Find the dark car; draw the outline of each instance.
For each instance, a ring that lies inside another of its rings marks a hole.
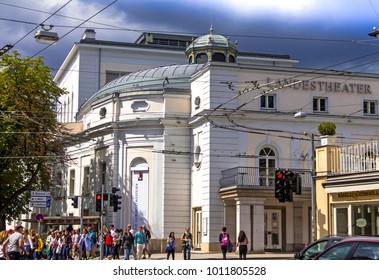
[[[344,236],[327,236],[322,238],[321,238],[313,242],[304,248],[299,252],[294,254],[294,258],[298,260],[312,260],[326,249],[338,242],[348,237]]]
[[[315,260],[379,260],[379,237],[352,237],[340,241],[334,245],[330,247],[316,257]]]

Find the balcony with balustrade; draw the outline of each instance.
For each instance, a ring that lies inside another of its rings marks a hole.
[[[260,197],[274,198],[275,168],[244,167],[239,166],[222,171],[222,177],[219,182],[220,184],[220,192],[224,198],[230,197],[231,198],[236,195],[241,195],[242,192],[244,196],[248,195]],[[302,169],[289,169],[295,173],[299,173],[301,180],[302,190],[306,192],[310,192],[312,181],[311,171]]]

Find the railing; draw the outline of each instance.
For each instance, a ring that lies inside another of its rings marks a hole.
[[[335,151],[330,154],[331,158],[331,173],[336,174],[342,174],[364,172],[377,170],[377,161],[379,158],[378,141],[373,141],[371,142],[361,143],[352,145],[348,145],[343,147],[334,147]]]
[[[269,168],[247,167],[236,167],[222,171],[222,178],[220,179],[220,183],[221,187],[241,186],[254,187],[274,187],[275,172],[275,168]],[[312,178],[310,170],[298,169],[292,169],[290,170],[296,173],[299,173],[301,178],[302,186],[306,188],[312,186]]]

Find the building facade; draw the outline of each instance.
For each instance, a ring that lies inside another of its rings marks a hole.
[[[151,230],[153,251],[163,250],[165,240],[170,232],[182,233],[189,224],[194,237],[195,250],[208,251],[219,250],[218,234],[225,225],[234,241],[240,230],[245,230],[250,241],[249,250],[260,253],[267,250],[288,251],[302,247],[311,240],[312,222],[311,191],[312,183],[311,140],[304,132],[316,133],[318,124],[326,120],[337,124],[337,142],[342,144],[355,143],[357,139],[377,138],[377,130],[379,90],[378,75],[295,68],[297,61],[285,55],[238,53],[238,45],[223,36],[215,34],[212,27],[209,33],[179,46],[148,45],[160,40],[142,36],[134,43],[101,42],[95,39],[93,31],[86,31],[84,39],[73,47],[55,78],[57,83],[68,90],[58,108],[59,119],[72,130],[72,142],[67,148],[72,161],[52,174],[57,178],[56,195],[47,214],[51,217],[62,215],[77,217],[100,215],[95,210],[95,194],[103,188],[109,194],[114,187],[120,189],[121,211],[114,212],[106,203],[105,223],[123,227],[130,222],[134,228],[146,223]],[[274,184],[275,168],[290,169],[300,174],[302,179],[302,195],[294,195],[293,202],[281,203],[274,196]],[[72,196],[81,196],[80,206],[77,210],[69,204]],[[106,75],[118,72],[121,76],[106,83]],[[308,114],[306,119],[293,118],[300,111]],[[187,37],[177,40],[184,42]]]
[[[360,235],[377,236],[379,233],[379,213],[378,152],[378,140],[348,145],[329,145],[321,146],[316,150],[317,160],[316,171],[317,179],[316,183],[317,210],[318,208],[316,223],[319,236],[328,235]]]

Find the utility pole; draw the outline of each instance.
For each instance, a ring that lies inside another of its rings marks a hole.
[[[103,200],[105,188],[104,184],[102,184],[101,195],[101,203],[100,220],[100,240],[99,244],[100,248],[100,259],[101,261],[104,257],[103,238],[103,229],[104,223],[103,219],[104,205],[104,200]]]

